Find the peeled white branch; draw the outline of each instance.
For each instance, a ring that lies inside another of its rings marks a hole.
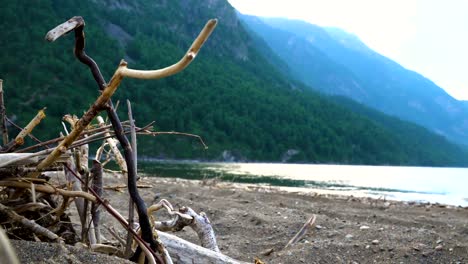
[[[201,47],[208,38],[215,28],[217,23],[217,19],[212,19],[207,22],[205,26],[193,43],[184,56],[180,61],[172,65],[162,69],[154,70],[139,70],[129,69],[125,66],[120,69],[120,74],[125,77],[135,78],[140,79],[157,79],[167,77],[175,74],[179,72],[188,66],[194,59],[198,53]]]

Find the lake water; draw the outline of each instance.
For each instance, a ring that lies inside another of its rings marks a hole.
[[[295,190],[379,198],[393,200],[439,203],[460,206],[468,206],[468,168],[401,167],[387,166],[322,165],[300,164],[248,163],[212,163],[155,161],[157,162],[139,162],[139,169],[148,174],[163,177],[175,177],[189,179],[204,179],[217,178],[221,180],[244,183],[265,184],[282,187],[287,190]]]

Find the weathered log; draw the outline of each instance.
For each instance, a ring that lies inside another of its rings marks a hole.
[[[158,232],[160,238],[168,250],[174,262],[179,263],[206,264],[245,264],[248,262],[239,261],[225,255],[197,245],[189,242],[178,237],[164,232]]]
[[[207,248],[216,252],[219,252],[219,248],[218,248],[215,235],[213,229],[209,220],[205,213],[197,214],[194,210],[189,207],[186,207],[179,210],[181,213],[186,214],[193,217],[193,220],[190,226],[197,234],[200,240],[201,244],[204,248]]]
[[[44,159],[50,151],[43,151],[45,152],[27,153],[0,153],[0,168],[14,167],[25,166],[34,166]],[[56,161],[56,163],[65,163],[70,156],[70,153],[63,153]],[[48,168],[46,166],[43,170]]]

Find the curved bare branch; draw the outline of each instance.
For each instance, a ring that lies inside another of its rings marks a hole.
[[[125,66],[120,69],[120,74],[126,77],[141,79],[158,79],[170,76],[175,74],[181,71],[187,67],[194,59],[198,53],[200,49],[204,43],[208,38],[215,28],[217,24],[217,19],[212,19],[207,22],[205,26],[186,53],[178,62],[168,67],[156,70],[138,70],[130,69]]]

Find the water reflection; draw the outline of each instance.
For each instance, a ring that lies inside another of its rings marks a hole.
[[[256,184],[269,184],[274,186],[293,187],[300,187],[306,190],[362,196],[385,197],[392,199],[410,201],[423,201],[436,202],[455,205],[468,206],[468,193],[464,190],[468,184],[468,169],[462,168],[399,167],[383,166],[316,165],[304,164],[234,163],[207,163],[185,162],[145,162],[138,166],[147,174],[162,177],[173,177],[198,180],[216,178],[225,181]]]

